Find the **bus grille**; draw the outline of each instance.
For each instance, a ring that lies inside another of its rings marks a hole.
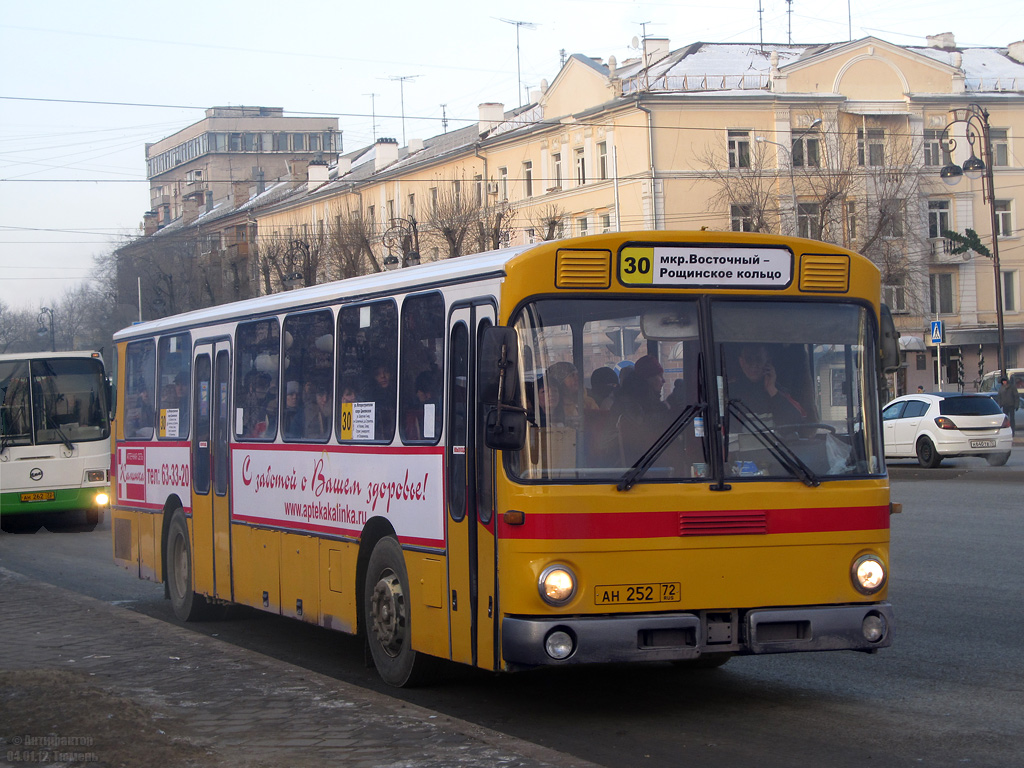
[[[801,259],[801,263],[799,287],[801,291],[816,292],[846,292],[849,286],[850,259],[847,255],[806,254]]]
[[[746,535],[756,535],[767,534],[767,519],[766,512],[762,510],[746,510],[742,511],[687,511],[679,513],[679,536]]]
[[[611,261],[611,252],[604,250],[579,250],[559,249],[556,258],[556,288],[606,288],[610,286]]]

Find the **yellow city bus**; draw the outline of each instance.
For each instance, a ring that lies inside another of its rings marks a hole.
[[[872,652],[892,643],[892,610],[887,598],[890,501],[880,433],[878,390],[883,371],[898,363],[897,335],[880,298],[879,272],[866,258],[822,242],[758,234],[659,231],[608,234],[526,245],[305,288],[135,325],[115,335],[119,359],[112,523],[114,559],[143,578],[162,581],[180,619],[196,620],[215,604],[238,603],[349,633],[365,633],[378,672],[390,685],[414,684],[441,658],[498,671],[605,662],[665,662],[714,667],[734,655],[847,649]]]

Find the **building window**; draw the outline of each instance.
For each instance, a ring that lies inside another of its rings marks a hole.
[[[586,171],[585,154],[583,148],[577,148],[575,151],[575,158],[576,180],[577,185],[582,185],[586,183]]]
[[[431,202],[431,211],[436,214],[438,206],[438,191],[436,187],[431,187],[429,191]]]
[[[242,133],[232,133],[228,135],[228,151],[233,152],[237,152],[242,150]]]
[[[893,313],[908,313],[905,285],[901,284],[884,285],[882,291],[883,297],[883,301]]]
[[[278,132],[273,135],[273,149],[276,151],[288,151],[289,148],[288,143],[288,133]]]
[[[1011,201],[1007,200],[996,200],[993,204],[995,208],[997,235],[1002,238],[1013,236]]]
[[[600,217],[601,221],[601,231],[604,233],[608,233],[612,231],[611,214],[607,213],[603,213]]]
[[[508,188],[508,171],[507,167],[500,167],[498,170],[499,196],[499,200],[506,201],[509,199]]]
[[[1018,308],[1017,293],[1017,270],[1001,271],[1003,298],[1003,308],[1004,312],[1016,312]]]
[[[942,139],[943,131],[937,130],[926,130],[924,133],[924,166],[941,167],[951,164],[952,160],[946,144]]]
[[[376,234],[375,206],[371,205],[368,208],[368,214],[367,231],[371,236]]]
[[[800,203],[798,206],[798,235],[801,237],[820,240],[822,232],[820,212],[820,204],[816,203]]]
[[[994,166],[1009,166],[1009,155],[1008,132],[1006,129],[990,129],[989,134],[991,147],[993,154],[993,162]]]
[[[846,206],[846,220],[847,226],[848,242],[851,243],[857,238],[857,214],[855,201],[847,201]]]
[[[522,164],[522,169],[524,185],[524,196],[529,197],[533,196],[533,171],[532,162],[527,161]]]
[[[306,139],[305,134],[296,133],[291,135],[292,147],[292,151],[305,151],[306,145],[305,139]]]
[[[750,168],[750,132],[743,130],[728,130],[728,147],[729,167],[734,169],[737,168]]]
[[[485,192],[483,179],[482,175],[474,175],[473,179],[474,181],[475,196],[476,206],[482,206],[485,204]]]
[[[409,194],[407,200],[407,209],[406,214],[409,219],[414,221],[416,213],[415,194]]]
[[[577,217],[577,228],[579,236],[584,236],[589,234],[588,225],[588,216]]]
[[[794,167],[820,167],[820,139],[816,136],[809,132],[809,133],[794,140],[792,144],[792,163]]]
[[[868,129],[865,134],[865,129],[857,129],[857,149],[858,165],[863,166],[880,167],[884,165],[884,129]]]
[[[929,274],[930,288],[930,305],[929,310],[932,315],[941,314],[952,314],[954,310],[954,300],[953,273],[947,272]]]
[[[553,182],[552,189],[557,190],[561,190],[562,180],[562,172],[561,153],[554,153],[552,156],[552,178]]]
[[[935,239],[944,237],[943,232],[950,230],[950,202],[947,200],[930,200],[928,203],[928,216],[929,238]]]
[[[751,205],[739,205],[735,204],[731,206],[731,225],[732,231],[743,232],[750,232],[754,231],[753,208]]]
[[[605,180],[609,178],[608,156],[607,142],[600,142],[597,144],[598,158],[598,172],[600,180]]]
[[[904,235],[904,219],[903,201],[894,199],[881,200],[879,213],[881,218],[880,224],[880,228],[882,236],[888,238],[902,238]]]

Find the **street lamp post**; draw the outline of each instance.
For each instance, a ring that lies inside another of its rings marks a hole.
[[[794,235],[798,235],[799,231],[799,224],[797,194],[795,183],[795,177],[793,167],[793,156],[792,143],[796,141],[822,124],[821,118],[815,118],[809,126],[799,133],[792,137],[791,144],[788,148],[784,145],[778,142],[773,141],[759,135],[755,136],[755,141],[759,143],[766,143],[774,145],[787,151],[789,155],[788,170],[791,183],[791,193],[792,207],[794,219]]]
[[[948,140],[950,163],[941,169],[940,176],[945,183],[951,186],[957,184],[964,175],[972,179],[982,178],[983,201],[989,205],[995,286],[995,299],[997,326],[997,353],[999,370],[1006,374],[1002,282],[998,244],[997,215],[994,194],[993,153],[991,141],[988,111],[973,102],[965,108],[951,110],[953,117],[942,133]],[[958,122],[966,125],[966,138],[970,148],[970,156],[961,167],[952,162],[952,153],[956,146],[956,141],[948,135],[950,130]],[[980,150],[984,159],[977,157],[975,150],[975,141],[980,141]]]
[[[43,319],[44,315],[48,316],[48,331],[51,343],[51,352],[55,352],[54,310],[52,308],[42,307],[39,314],[38,321],[39,324],[38,335],[45,336],[47,332],[46,328],[43,324]]]

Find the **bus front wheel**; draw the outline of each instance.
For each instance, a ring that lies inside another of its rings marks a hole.
[[[364,597],[365,624],[368,644],[377,672],[386,683],[399,687],[416,685],[426,681],[429,658],[413,650],[411,644],[410,603],[409,582],[402,549],[396,538],[388,536],[377,542],[370,557],[365,580]]]
[[[193,579],[192,557],[187,522],[183,511],[179,508],[173,512],[168,530],[165,554],[168,588],[173,610],[179,620],[186,622],[201,620],[204,616],[207,605],[205,598],[194,592]]]

